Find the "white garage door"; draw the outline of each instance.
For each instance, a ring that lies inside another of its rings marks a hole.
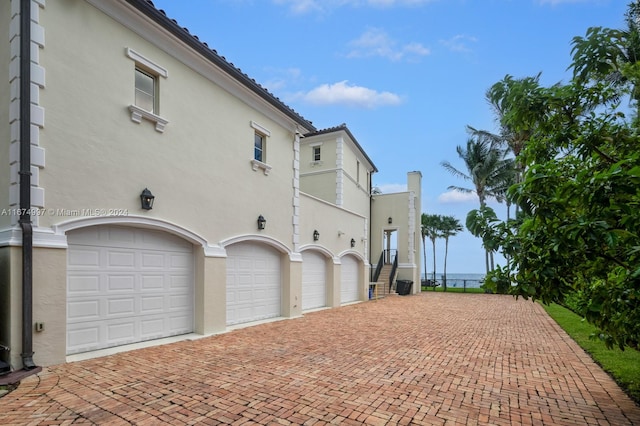
[[[314,252],[306,251],[302,253],[303,264],[302,262],[302,309],[305,310],[323,307],[326,307],[326,261],[324,256]]]
[[[341,302],[345,303],[357,301],[360,299],[359,294],[358,281],[359,283],[358,262],[353,256],[346,256],[341,259]]]
[[[281,264],[279,252],[263,244],[246,242],[232,245],[227,248],[227,324],[232,325],[281,316]]]
[[[167,233],[129,227],[105,226],[94,226],[70,232],[68,236],[67,277],[67,354],[76,353],[193,332],[194,285],[194,275],[193,246],[185,240]]]

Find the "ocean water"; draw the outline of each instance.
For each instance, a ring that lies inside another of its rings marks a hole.
[[[462,288],[466,285],[467,288],[478,288],[482,285],[482,281],[485,275],[486,274],[480,273],[451,273],[447,272],[447,287],[458,287]],[[436,280],[442,287],[443,280],[443,276],[442,272],[436,272]],[[433,279],[433,272],[429,272],[427,275],[427,279]],[[424,273],[422,273],[422,279],[424,279]]]

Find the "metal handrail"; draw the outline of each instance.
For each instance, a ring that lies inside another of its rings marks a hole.
[[[381,254],[376,267],[375,271],[373,275],[372,282],[377,282],[383,266],[384,262],[384,250]]]
[[[393,283],[393,278],[395,275],[396,271],[398,267],[398,258],[397,251],[394,257],[393,265],[390,273],[389,280],[389,291],[391,291]]]

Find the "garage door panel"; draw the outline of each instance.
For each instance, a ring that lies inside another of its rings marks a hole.
[[[133,268],[135,265],[135,253],[132,251],[112,251],[114,250],[108,252],[107,259],[108,261],[107,266],[110,268]]]
[[[169,298],[169,309],[172,310],[177,310],[181,311],[185,308],[191,305],[192,302],[191,299],[185,296],[181,295],[177,295]]]
[[[153,252],[141,252],[141,264],[142,268],[158,268],[160,269],[164,268],[166,262],[165,259],[165,255],[161,253]]]
[[[171,275],[169,281],[169,287],[170,289],[181,290],[186,288],[190,286],[190,284],[189,277],[184,275]]]
[[[135,278],[131,273],[126,275],[107,275],[105,276],[107,284],[107,291],[112,292],[120,292],[125,291],[130,292],[135,290]]]
[[[68,283],[68,290],[69,294],[73,294],[84,295],[93,293],[97,293],[100,289],[100,276],[95,274],[89,274],[87,275],[79,275],[69,278]]]
[[[190,269],[192,262],[190,255],[182,254],[171,254],[169,261],[172,268],[178,269],[182,268],[183,269]]]
[[[135,299],[131,297],[129,298],[118,298],[110,299],[107,304],[107,316],[110,317],[124,315],[133,315],[136,313],[135,306]]]
[[[161,295],[156,296],[146,296],[141,298],[141,313],[146,314],[154,314],[161,313],[165,310],[165,306],[164,301],[165,297]]]
[[[69,320],[78,321],[83,321],[96,320],[100,318],[100,303],[95,300],[81,300],[76,302],[70,303],[67,310],[67,316]]]
[[[91,230],[85,229],[72,232],[68,235],[69,249],[68,261],[67,326],[67,354],[75,353],[186,333],[193,331],[194,287],[192,246],[172,235],[161,232],[133,228],[101,226]],[[173,322],[164,318],[172,315],[180,319]],[[118,244],[128,246],[118,248]]]
[[[154,317],[141,321],[140,328],[141,326],[141,335],[147,339],[152,338],[156,336],[161,335],[166,326],[164,318],[160,317],[152,318]]]
[[[236,301],[240,303],[246,302],[250,302],[254,299],[252,295],[253,291],[252,289],[248,289],[244,290],[239,289],[235,294],[237,295]]]
[[[131,321],[124,321],[119,323],[111,323],[106,326],[106,341],[114,345],[118,345],[135,342],[136,340],[136,331],[135,324]]]
[[[68,252],[68,267],[76,269],[83,268],[93,268],[99,266],[100,262],[100,258],[101,252],[99,248],[95,248],[84,250],[77,250],[69,247]]]
[[[132,230],[125,228],[112,227],[108,228],[103,228],[107,233],[106,237],[110,242],[115,243],[123,243],[127,246],[132,245],[135,241],[135,232],[132,232]]]
[[[141,289],[144,290],[151,291],[155,290],[156,291],[160,291],[164,289],[164,275],[159,275],[141,274]]]
[[[281,270],[280,254],[274,249],[258,243],[239,243],[227,248],[227,324],[231,325],[280,316],[281,312]]]
[[[359,300],[359,278],[358,261],[351,256],[344,256],[341,261],[341,302],[344,303],[353,302]]]
[[[305,310],[323,307],[327,306],[326,266],[326,259],[322,254],[309,251],[304,251],[302,257],[303,257],[302,270],[302,309]]]
[[[67,329],[67,351],[78,352],[78,348],[90,348],[89,350],[98,348],[98,343],[100,340],[100,326],[96,324],[93,325],[89,324],[83,327]]]

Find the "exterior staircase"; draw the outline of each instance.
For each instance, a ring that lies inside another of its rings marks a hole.
[[[385,263],[382,268],[377,282],[379,283],[378,285],[377,294],[378,298],[384,297],[390,295],[396,295],[395,286],[395,277],[393,277],[392,287],[390,291],[389,286],[389,278],[393,265],[390,263]]]

